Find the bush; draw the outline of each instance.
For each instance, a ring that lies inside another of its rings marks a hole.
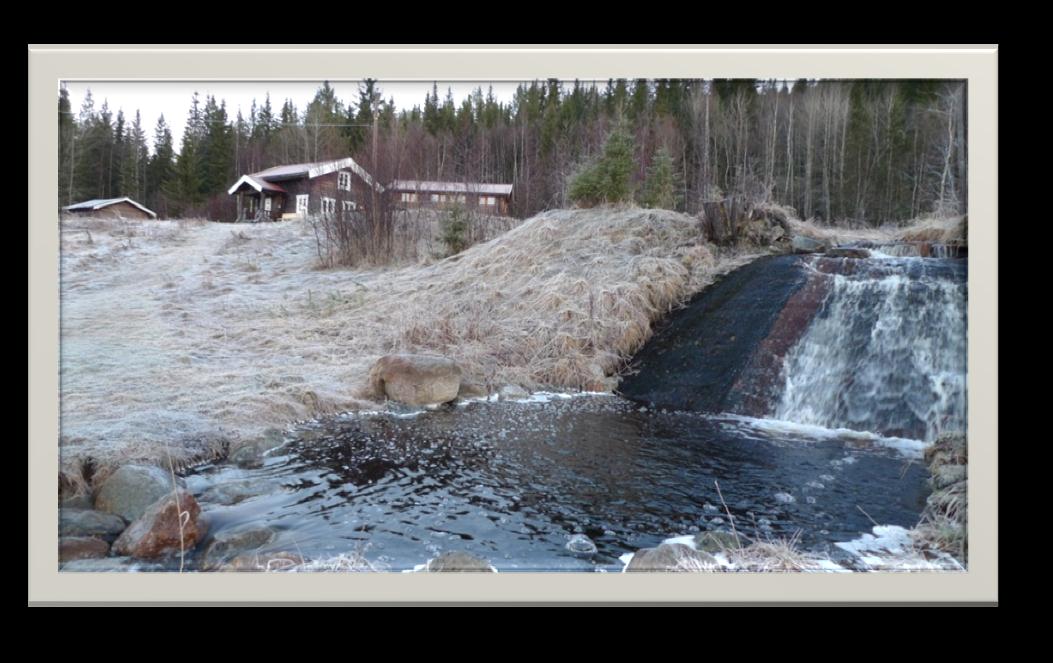
[[[583,207],[591,207],[599,204],[622,202],[632,200],[631,176],[634,150],[633,139],[624,125],[619,125],[609,135],[600,158],[582,169],[573,177],[568,188],[568,196],[572,202]]]
[[[640,202],[646,207],[676,210],[680,202],[680,197],[676,187],[676,183],[678,179],[674,162],[668,150],[663,146],[656,151],[647,175]]]
[[[469,246],[469,214],[463,206],[458,205],[451,208],[441,222],[440,228],[442,241],[446,246],[450,256],[459,253]]]

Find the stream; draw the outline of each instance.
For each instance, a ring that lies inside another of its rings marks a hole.
[[[409,571],[446,551],[464,551],[485,558],[499,571],[622,571],[621,557],[672,537],[706,531],[734,531],[748,540],[795,538],[801,548],[836,560],[847,553],[833,544],[854,539],[877,524],[914,527],[929,491],[922,452],[942,431],[961,430],[965,424],[966,260],[883,256],[871,259],[782,256],[761,259],[729,274],[672,315],[637,356],[619,394],[538,394],[517,401],[477,400],[417,412],[350,414],[304,424],[287,432],[287,443],[268,454],[261,468],[245,469],[224,462],[198,468],[185,478],[209,521],[210,535],[197,549],[202,552],[218,533],[268,526],[274,536],[254,551],[292,551],[311,560],[357,551],[383,571]],[[596,547],[595,554],[574,553],[566,546],[575,534],[587,536]]]

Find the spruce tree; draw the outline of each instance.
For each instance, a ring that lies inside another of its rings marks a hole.
[[[629,201],[632,197],[632,188],[631,177],[634,164],[634,146],[632,137],[625,123],[620,121],[607,138],[602,155],[598,160],[582,169],[571,181],[567,196],[575,203],[585,206],[593,206],[604,203],[616,203]]]

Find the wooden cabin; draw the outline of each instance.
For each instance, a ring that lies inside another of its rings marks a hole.
[[[383,187],[375,183],[372,177],[351,158],[337,160],[277,166],[259,172],[244,175],[228,190],[228,194],[237,196],[237,222],[254,221],[275,221],[285,218],[303,218],[307,216],[338,215],[360,208],[371,194],[371,188],[383,193]]]
[[[95,218],[104,218],[138,220],[157,219],[157,214],[139,203],[127,197],[108,199],[94,199],[61,208],[63,213],[80,216],[85,216]]]
[[[492,184],[488,183],[397,180],[387,187],[396,207],[402,209],[429,208],[440,208],[455,205],[461,205],[484,214],[500,216],[508,216],[511,208],[512,184]]]

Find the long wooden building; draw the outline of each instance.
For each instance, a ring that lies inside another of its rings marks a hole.
[[[485,214],[506,216],[510,214],[513,184],[493,184],[489,183],[401,180],[395,180],[388,188],[396,206],[403,209],[418,208],[438,208],[456,205],[462,205]]]

